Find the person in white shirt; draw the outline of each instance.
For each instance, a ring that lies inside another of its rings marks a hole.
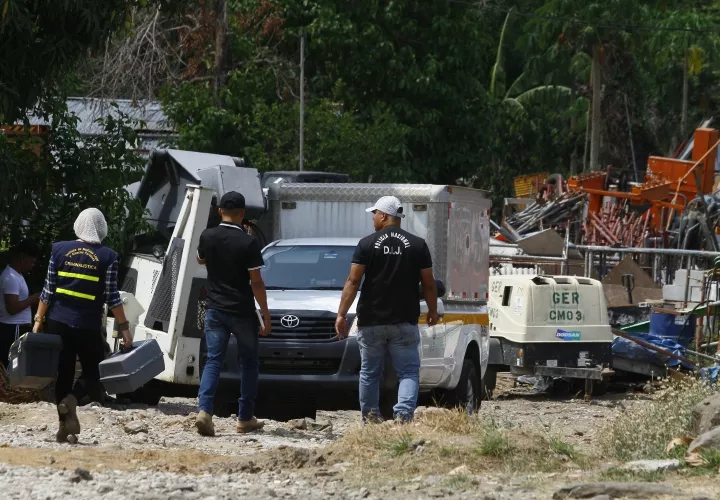
[[[30,295],[28,287],[23,274],[31,271],[40,252],[38,246],[34,241],[27,239],[21,242],[10,250],[10,263],[0,275],[0,364],[7,368],[9,351],[13,343],[19,336],[32,330],[32,320],[31,307],[36,306],[39,300],[39,294]]]

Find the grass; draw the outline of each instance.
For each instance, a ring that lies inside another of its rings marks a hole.
[[[701,469],[706,469],[713,472],[717,472],[720,468],[720,451],[711,449],[701,450],[699,454],[704,464],[699,467]]]
[[[665,476],[665,473],[657,471],[648,472],[644,471],[634,471],[615,468],[611,468],[602,472],[600,476],[602,480],[620,482],[658,482],[663,480]]]
[[[330,446],[336,457],[351,457],[354,464],[352,471],[359,481],[366,477],[409,480],[419,475],[446,476],[442,483],[452,490],[465,490],[475,481],[473,476],[493,472],[511,477],[518,474],[548,473],[582,469],[592,474],[598,460],[613,459],[623,462],[639,459],[674,458],[680,459],[683,468],[676,472],[638,472],[612,468],[599,473],[606,480],[656,482],[671,474],[702,476],[720,470],[720,452],[702,455],[706,464],[699,467],[686,467],[684,459],[688,444],[684,441],[668,452],[665,447],[675,438],[687,435],[690,429],[692,408],[711,393],[713,388],[702,382],[684,380],[669,382],[664,391],[654,399],[638,402],[606,423],[599,433],[600,450],[595,445],[593,452],[583,453],[562,435],[545,430],[530,431],[521,427],[507,425],[493,414],[467,415],[464,411],[434,408],[421,412],[412,424],[404,425],[388,423],[358,427]],[[420,454],[412,441],[425,440]],[[463,465],[463,471],[452,475],[448,473]]]
[[[472,480],[467,475],[459,474],[460,475],[450,476],[444,484],[449,488],[455,490],[464,490],[468,488],[472,484]]]
[[[557,455],[564,456],[572,460],[578,459],[579,454],[575,447],[571,444],[566,442],[559,436],[552,436],[549,441],[550,450]]]
[[[400,432],[398,436],[394,437],[385,443],[384,447],[389,451],[391,456],[397,457],[409,452],[412,451],[411,444],[413,441],[412,435],[404,430]]]
[[[690,431],[692,410],[694,406],[712,393],[714,388],[705,383],[693,380],[671,381],[667,390],[658,398],[636,406],[632,410],[619,415],[602,430],[600,443],[602,450],[607,456],[623,461],[642,459],[656,459],[667,458],[666,447],[675,437],[687,435]]]
[[[460,410],[435,409],[420,414],[414,423],[407,425],[387,423],[358,427],[330,446],[334,457],[352,457],[353,464],[352,473],[359,480],[365,480],[369,477],[408,480],[420,475],[444,476],[443,485],[454,490],[468,489],[475,481],[474,476],[493,471],[511,476],[518,473],[554,472],[581,467],[585,458],[575,447],[558,437],[529,432],[517,427],[508,428],[487,414],[469,416]],[[413,441],[424,440],[422,452],[417,453]],[[464,470],[449,474],[455,469],[462,466]]]
[[[508,455],[513,452],[513,447],[506,432],[504,432],[493,422],[485,425],[481,428],[479,440],[479,447],[478,452],[481,456],[494,457],[503,457]]]

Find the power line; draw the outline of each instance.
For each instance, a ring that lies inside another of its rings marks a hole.
[[[548,16],[534,13],[522,12],[514,9],[510,9],[486,3],[474,2],[459,0],[448,0],[449,3],[461,4],[475,7],[479,9],[486,9],[509,14],[511,11],[513,15],[531,19],[539,19],[559,22],[570,23],[586,27],[630,30],[678,32],[699,33],[720,33],[720,29],[699,29],[676,27],[650,26],[644,25],[622,24],[612,24],[608,23],[594,24],[583,21],[577,18],[572,18],[552,16]]]

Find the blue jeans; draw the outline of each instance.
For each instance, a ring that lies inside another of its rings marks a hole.
[[[220,376],[221,369],[224,362],[231,333],[236,336],[238,357],[241,373],[241,396],[239,400],[238,420],[249,420],[253,418],[255,405],[258,389],[259,367],[259,334],[257,320],[253,317],[249,318],[236,316],[217,310],[209,309],[206,311],[204,332],[207,346],[207,360],[202,374],[199,391],[199,409],[208,413],[213,414],[213,402]]]
[[[382,378],[387,351],[389,351],[393,366],[399,379],[398,401],[393,410],[395,417],[405,420],[412,420],[417,404],[419,385],[419,377],[420,361],[419,348],[420,336],[418,326],[409,323],[364,327],[359,328],[357,337],[361,355],[361,366],[359,390],[360,405],[363,418],[372,413],[379,414],[380,383]]]

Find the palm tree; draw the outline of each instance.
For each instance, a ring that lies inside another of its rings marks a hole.
[[[540,103],[555,105],[560,109],[567,109],[573,105],[574,97],[571,87],[559,85],[544,85],[534,86],[527,71],[522,72],[506,90],[505,84],[506,74],[504,68],[504,42],[509,22],[514,9],[511,9],[506,16],[501,33],[498,45],[496,59],[491,74],[489,93],[492,98],[499,100],[519,116],[523,115],[529,105]]]

